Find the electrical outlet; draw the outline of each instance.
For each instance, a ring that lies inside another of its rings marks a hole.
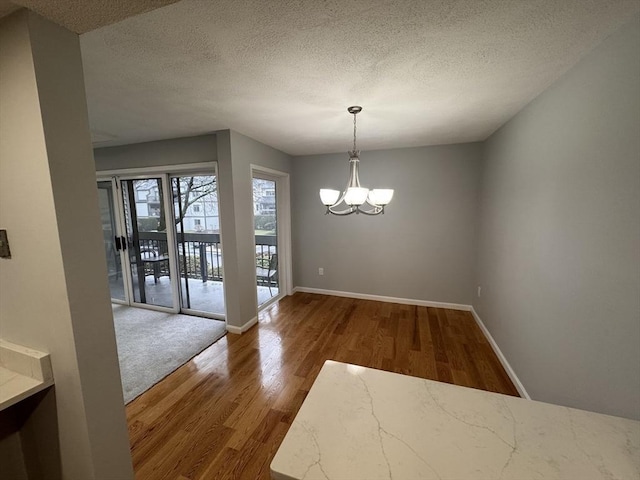
[[[481,296],[481,286],[478,286],[477,289],[477,297],[480,298]]]
[[[324,274],[324,270],[321,266],[319,269],[318,267],[318,274],[321,276],[325,275]]]

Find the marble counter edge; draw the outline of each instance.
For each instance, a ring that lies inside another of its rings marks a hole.
[[[49,354],[0,339],[0,410],[3,410],[53,385],[54,381],[50,358]]]

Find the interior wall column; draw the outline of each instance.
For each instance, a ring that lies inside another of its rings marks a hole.
[[[235,132],[227,130],[217,133],[218,164],[221,228],[223,248],[224,284],[227,326],[233,332],[240,328],[245,329],[255,321],[257,314],[257,304],[255,274],[255,240],[253,228],[253,197],[250,164],[246,159],[233,156],[233,136]]]
[[[30,420],[30,432],[39,437],[31,445],[46,445],[51,450],[57,441],[49,435],[57,433],[59,456],[47,451],[37,455],[25,455],[41,464],[27,466],[28,472],[39,472],[42,478],[125,480],[133,478],[109,293],[85,94],[79,39],[77,35],[26,10],[20,10],[0,22],[0,226],[8,231],[12,258],[0,260],[0,333],[3,339],[50,353],[55,379],[55,401],[47,401]]]

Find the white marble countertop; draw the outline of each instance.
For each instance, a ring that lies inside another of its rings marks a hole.
[[[307,479],[352,480],[399,479],[406,480],[429,479],[449,480],[470,479],[549,479],[623,479],[638,480],[640,476],[640,422],[462,387],[331,361],[326,361],[271,464],[271,473],[274,480]]]
[[[7,408],[24,399],[54,384],[49,354],[8,342],[0,339],[0,410]]]

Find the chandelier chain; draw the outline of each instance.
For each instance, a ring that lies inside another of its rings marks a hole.
[[[356,152],[356,115],[354,112],[353,116],[354,132],[353,148],[353,151]]]

